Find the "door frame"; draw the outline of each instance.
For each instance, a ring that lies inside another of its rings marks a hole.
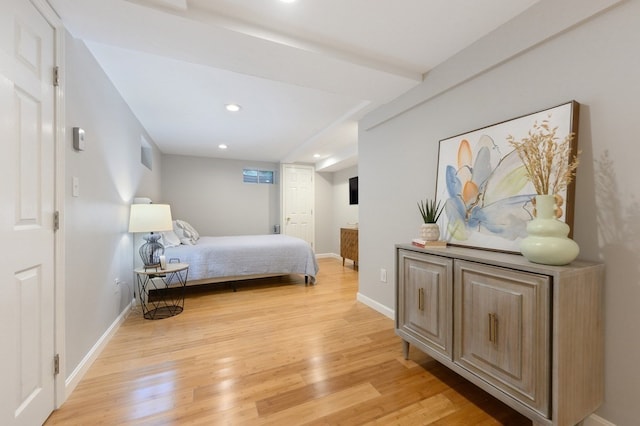
[[[64,55],[65,43],[65,30],[61,20],[53,8],[44,0],[30,0],[37,10],[51,26],[54,31],[54,62],[58,70],[58,84],[54,89],[54,186],[54,209],[59,213],[59,227],[54,233],[54,322],[54,345],[55,353],[59,355],[59,372],[54,378],[54,407],[59,408],[67,398],[66,390],[65,345],[65,220],[64,212],[65,202],[65,142],[66,138],[64,89],[65,85]]]

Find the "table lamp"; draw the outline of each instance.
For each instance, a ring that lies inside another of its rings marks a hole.
[[[145,268],[157,267],[160,266],[160,257],[164,252],[164,247],[159,241],[161,234],[155,232],[169,231],[173,229],[170,205],[166,204],[131,204],[129,227],[129,232],[134,233],[141,233],[143,232],[150,233],[143,238],[147,241],[140,247],[139,252]]]

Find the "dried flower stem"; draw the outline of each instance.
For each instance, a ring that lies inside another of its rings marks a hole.
[[[535,122],[532,129],[528,132],[528,136],[517,142],[511,134],[506,139],[515,149],[523,163],[528,176],[538,194],[544,194],[551,195],[556,194],[565,189],[575,176],[575,172],[579,162],[576,154],[570,162],[571,148],[571,142],[575,134],[570,133],[560,143],[556,135],[557,127],[551,128],[547,119],[541,123]]]

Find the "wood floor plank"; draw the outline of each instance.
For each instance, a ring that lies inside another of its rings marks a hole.
[[[320,271],[317,285],[305,285],[303,277],[295,276],[245,281],[237,284],[238,292],[232,292],[227,284],[189,289],[183,313],[174,317],[156,321],[144,320],[139,309],[131,313],[63,406],[52,414],[45,425],[359,425],[531,425],[530,421],[418,350],[412,347],[409,360],[403,359],[401,342],[394,332],[393,321],[357,301],[358,272],[334,259],[319,259]]]
[[[275,413],[262,416],[261,424],[270,425],[287,425],[304,424],[318,418],[326,416],[349,407],[355,406],[372,399],[376,398],[380,395],[371,384],[367,383],[357,385],[318,397],[310,399],[303,403]]]
[[[430,424],[439,419],[456,411],[456,409],[453,403],[447,397],[442,394],[437,394],[432,397],[425,399],[404,408],[367,424],[368,425],[395,425],[402,426],[425,425]]]

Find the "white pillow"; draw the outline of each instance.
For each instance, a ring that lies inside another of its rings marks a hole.
[[[162,243],[164,247],[173,247],[181,245],[181,241],[177,234],[173,231],[167,231],[161,233]]]
[[[187,222],[180,220],[175,220],[174,223],[174,231],[182,243],[183,244],[195,244],[200,237],[199,233]]]

